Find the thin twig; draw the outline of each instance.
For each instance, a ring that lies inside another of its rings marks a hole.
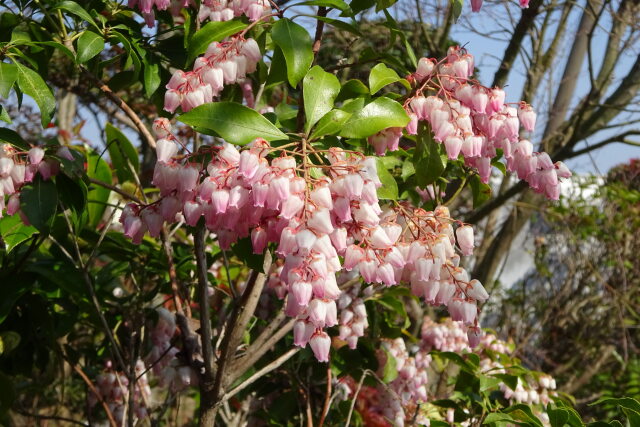
[[[256,381],[263,376],[276,369],[282,365],[301,349],[297,347],[291,349],[272,362],[267,365],[259,370],[248,378],[245,381],[228,392],[224,394],[219,403],[220,404],[226,401]]]
[[[106,188],[119,194],[125,198],[129,200],[133,201],[139,204],[144,205],[145,203],[141,200],[135,196],[113,185],[97,179],[88,177],[89,181],[93,184]]]
[[[140,118],[135,112],[125,101],[112,91],[108,85],[99,78],[87,70],[84,66],[80,66],[81,71],[97,84],[98,88],[111,100],[129,117],[149,146],[155,149],[156,147],[156,143],[155,139]]]
[[[21,415],[28,417],[34,418],[40,420],[51,420],[67,422],[73,424],[88,427],[89,425],[77,420],[61,416],[33,414],[25,411],[14,409],[14,411]]]
[[[322,411],[321,417],[318,423],[318,427],[322,427],[324,423],[327,413],[328,413],[331,399],[332,387],[332,378],[331,363],[327,363],[327,379],[326,392],[325,399]]]
[[[100,402],[105,410],[108,419],[112,427],[118,427],[118,426],[109,407],[95,387],[91,381],[82,370],[78,365],[72,365],[74,370],[78,373],[85,382],[89,388]]]
[[[348,427],[350,424],[350,422],[353,412],[357,399],[359,393],[363,385],[365,378],[369,372],[369,370],[364,370],[361,378],[356,389],[352,400],[347,418],[345,425],[345,427]]]

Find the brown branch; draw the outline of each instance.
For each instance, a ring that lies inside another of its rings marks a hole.
[[[131,194],[113,185],[100,180],[94,178],[88,177],[89,182],[96,185],[106,188],[119,194],[126,199],[133,201],[139,204],[144,205],[145,203],[134,195]]]
[[[61,421],[77,425],[88,427],[90,425],[77,420],[61,416],[33,414],[28,412],[16,409],[12,409],[17,413],[26,417],[34,418],[40,420],[48,420]]]
[[[330,361],[327,365],[327,380],[325,398],[323,407],[320,419],[318,423],[318,427],[323,427],[324,422],[329,409],[331,399],[332,387],[332,377],[331,364]]]
[[[199,424],[202,426],[213,426],[215,422],[216,411],[215,404],[213,355],[212,340],[212,332],[210,318],[208,299],[208,277],[207,279],[208,267],[205,252],[205,228],[203,223],[197,225],[194,235],[194,247],[197,265],[198,287],[200,311],[200,330],[204,362],[204,374],[201,380],[200,389],[201,393],[200,414],[200,419]]]
[[[109,420],[111,427],[118,427],[118,426],[109,407],[95,387],[91,381],[82,370],[78,365],[72,365],[74,369],[81,377],[85,382],[89,388],[100,402],[105,410],[107,417]]]
[[[146,141],[148,145],[155,149],[156,145],[155,139],[140,118],[130,106],[121,98],[115,93],[111,89],[106,83],[86,69],[85,67],[81,66],[80,68],[83,73],[92,80],[103,93],[122,110],[133,123],[138,130],[142,138]]]
[[[322,39],[323,35],[323,31],[325,23],[323,20],[319,19],[317,21],[313,46],[314,62],[320,49]],[[318,9],[317,16],[322,18],[326,17],[328,12],[328,8],[321,5]]]

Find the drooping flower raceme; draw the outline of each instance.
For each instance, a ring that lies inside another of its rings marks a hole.
[[[505,92],[499,88],[488,89],[472,78],[474,70],[474,57],[461,48],[451,47],[446,58],[440,61],[421,57],[416,71],[410,78],[416,85],[415,95],[407,99],[404,105],[411,119],[405,130],[409,134],[417,134],[420,121],[428,123],[435,142],[443,144],[449,159],[456,159],[461,155],[467,165],[477,169],[483,182],[488,183],[492,168],[491,161],[497,154],[498,149],[502,150],[508,170],[527,182],[536,192],[544,194],[549,199],[557,200],[559,196],[559,179],[571,177],[571,173],[562,162],[553,163],[547,153],[534,153],[532,142],[519,137],[521,128],[529,132],[533,131],[537,115],[530,105],[523,102],[513,105],[505,104]],[[389,128],[369,137],[369,143],[375,148],[377,155],[383,155],[386,150],[398,150],[402,128]]]

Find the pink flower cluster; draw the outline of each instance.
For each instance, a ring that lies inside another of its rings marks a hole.
[[[327,361],[331,340],[323,329],[339,324],[337,301],[341,293],[335,275],[342,270],[360,275],[366,283],[378,283],[387,286],[409,283],[414,293],[431,304],[447,306],[453,318],[477,328],[477,302],[487,300],[487,293],[478,281],[470,280],[466,271],[458,266],[460,258],[455,249],[456,243],[463,255],[471,255],[475,243],[471,226],[459,225],[455,230],[447,208],[441,207],[431,213],[402,204],[382,209],[378,202],[377,189],[381,184],[378,178],[375,159],[337,148],[315,153],[327,159],[323,172],[312,179],[307,159],[301,152],[286,152],[272,147],[265,140],[257,139],[241,151],[229,144],[208,148],[213,154],[210,164],[191,163],[188,156],[175,159],[179,146],[166,119],[158,119],[153,127],[157,134],[157,161],[153,181],[160,191],[161,199],[147,206],[131,204],[126,206],[120,219],[124,227],[124,233],[135,242],[140,242],[145,232],[157,238],[164,222],[175,222],[181,216],[188,225],[195,226],[203,216],[207,228],[215,234],[221,249],[227,249],[240,238],[250,238],[255,253],[263,253],[269,242],[277,244],[276,253],[283,261],[277,271],[279,281],[271,279],[269,285],[279,297],[286,298],[286,315],[299,318],[294,327],[294,344],[300,346],[310,345],[319,361]],[[353,347],[366,326],[364,305],[352,306],[345,296],[340,306],[341,337]],[[345,257],[342,266],[339,256]]]
[[[204,0],[198,12],[198,19],[202,22],[209,18],[212,21],[228,21],[234,18],[242,15],[246,15],[250,21],[254,22],[267,15],[271,12],[271,6],[268,0]]]
[[[255,39],[245,39],[241,36],[236,36],[226,41],[220,42],[212,42],[204,55],[197,58],[194,64],[193,71],[187,71],[177,70],[166,86],[164,109],[172,113],[180,106],[185,113],[196,107],[212,101],[226,85],[244,81],[246,74],[255,72],[258,62],[263,58]]]
[[[154,7],[160,11],[169,10],[172,16],[176,17],[180,17],[182,9],[194,4],[193,0],[128,0],[128,7],[133,8],[138,7],[144,19],[146,24],[149,28],[153,28],[155,25],[155,16]]]
[[[417,134],[419,121],[426,121],[430,126],[436,142],[443,144],[449,159],[457,159],[461,153],[467,165],[477,168],[483,182],[488,183],[492,168],[491,161],[497,154],[498,149],[502,149],[508,171],[516,172],[519,178],[526,180],[535,191],[544,194],[547,198],[556,200],[559,196],[559,178],[568,178],[572,174],[562,162],[553,163],[547,153],[534,153],[532,144],[519,136],[520,126],[530,133],[535,127],[536,115],[531,106],[523,102],[514,107],[505,103],[505,92],[499,88],[487,89],[471,78],[474,71],[474,58],[460,47],[451,47],[446,58],[439,62],[433,59],[421,58],[412,79],[416,84],[416,95],[406,101],[405,106],[411,119],[406,128],[407,134]],[[368,138],[379,156],[387,150],[397,150],[402,132],[400,128],[388,128]]]
[[[344,340],[351,349],[355,349],[359,338],[364,336],[364,332],[369,326],[366,308],[364,304],[364,298],[370,297],[373,292],[373,287],[371,286],[365,288],[362,293],[362,297],[360,296],[361,284],[357,283],[345,291],[343,291],[338,300],[338,307],[340,311],[339,328],[339,339]],[[346,275],[341,274],[341,277]]]
[[[123,425],[126,414],[126,409],[129,398],[129,381],[126,375],[113,370],[109,362],[105,371],[98,375],[95,382],[96,388],[101,398],[108,406],[110,411],[118,425]],[[136,364],[135,371],[137,379],[134,389],[134,412],[136,417],[140,420],[145,418],[149,415],[147,410],[151,396],[151,390],[145,370],[146,368],[142,360],[138,360]],[[89,393],[89,406],[93,407],[97,404],[98,400],[94,393]]]
[[[30,183],[38,174],[46,181],[59,172],[60,166],[58,160],[50,157],[45,158],[45,152],[42,148],[36,147],[32,148],[27,152],[18,152],[15,147],[8,144],[0,145],[0,219],[5,208],[8,215],[19,214],[23,222],[28,225],[29,223],[26,217],[20,210],[20,188],[26,183]],[[60,147],[55,154],[73,161],[71,153],[67,147]],[[9,196],[5,206],[5,196]]]

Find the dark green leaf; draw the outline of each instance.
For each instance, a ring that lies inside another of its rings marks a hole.
[[[16,65],[2,62],[0,65],[0,95],[4,98],[9,98],[10,91],[18,77],[18,70]]]
[[[498,378],[497,378],[490,376],[484,375],[479,376],[480,382],[480,391],[483,392],[496,388],[502,381]]]
[[[104,39],[102,36],[91,31],[85,31],[79,36],[77,43],[77,62],[81,64],[86,62],[102,52],[105,46]]]
[[[371,94],[374,94],[384,87],[390,84],[400,81],[401,79],[398,75],[394,70],[389,68],[385,64],[381,63],[373,68],[369,76],[369,86]]]
[[[18,77],[17,79],[20,89],[34,100],[40,109],[42,126],[46,127],[49,123],[56,106],[55,99],[50,89],[41,76],[34,71],[16,62],[15,64],[18,68]]]
[[[362,95],[369,95],[369,90],[360,80],[352,79],[349,80],[343,85],[339,94],[335,101],[337,102],[352,98],[356,98]]]
[[[144,61],[144,83],[145,93],[147,97],[151,97],[160,85],[161,81],[159,70],[159,65],[155,63]]]
[[[92,184],[91,188],[88,192],[87,197],[88,201],[89,225],[95,228],[99,224],[106,207],[105,203],[108,201],[111,190],[98,185]],[[92,151],[87,154],[87,175],[91,178],[96,179],[108,184],[112,184],[112,173],[107,163],[95,152]]]
[[[7,128],[0,128],[0,141],[6,142],[11,144],[27,152],[30,148],[29,144],[25,141],[22,138],[18,133],[11,129]]]
[[[49,231],[57,210],[58,196],[56,186],[51,180],[45,181],[39,176],[30,184],[22,188],[20,195],[20,206],[21,210],[26,216],[29,221],[38,231],[45,232]]]
[[[297,4],[300,5],[317,6],[321,6],[336,9],[343,11],[350,11],[349,6],[342,0],[307,0]]]
[[[377,193],[379,199],[388,200],[397,200],[398,196],[398,187],[395,179],[388,171],[382,158],[376,158],[377,164],[377,168],[378,176],[382,184],[381,188],[378,188]]]
[[[491,198],[491,187],[487,184],[483,183],[477,175],[472,175],[469,182],[472,190],[473,200],[473,204],[474,208],[479,207]]]
[[[286,62],[288,80],[292,87],[296,87],[298,83],[306,74],[313,60],[312,40],[306,29],[288,19],[284,18],[278,21],[273,25],[271,35],[274,42],[282,51]]]
[[[326,114],[333,109],[334,101],[340,90],[341,86],[336,76],[326,72],[319,66],[314,66],[305,76],[303,82],[304,105],[307,121],[304,128],[308,132],[314,124],[315,124]]]
[[[567,422],[569,415],[568,411],[561,409],[548,409],[547,413],[549,417],[549,420],[551,427],[564,427]]]
[[[117,128],[108,123],[105,129],[107,145],[112,164],[120,183],[127,181],[136,182],[134,175],[138,172],[139,166],[139,160],[137,151],[125,135]]]
[[[24,225],[19,215],[17,213],[12,216],[6,216],[0,219],[0,235],[5,244],[6,252],[10,252],[21,243],[29,239],[37,231],[35,227]]]
[[[1,333],[0,334],[0,355],[8,353],[15,349],[20,344],[21,338],[19,334],[13,331],[6,331]]]
[[[237,33],[243,30],[248,25],[238,20],[232,20],[230,21],[221,21],[209,22],[193,35],[188,45],[188,61],[191,62],[199,55],[205,52],[211,42],[220,41],[229,36]]]
[[[244,145],[259,137],[269,141],[280,140],[286,140],[287,136],[283,133],[268,120],[256,111],[240,104],[232,102],[219,102],[202,105],[178,117],[180,121],[195,128],[204,133],[214,133],[219,135],[228,142],[235,144]]]
[[[53,10],[57,9],[61,9],[75,15],[80,18],[84,21],[99,29],[96,23],[90,14],[77,3],[72,1],[66,0],[54,6]]]
[[[348,138],[365,138],[385,129],[392,127],[404,127],[409,122],[409,118],[402,105],[397,102],[385,97],[381,97],[368,104],[361,110],[356,112],[347,122],[339,135]]]
[[[235,244],[231,248],[234,254],[250,268],[254,270],[259,272],[263,272],[264,268],[264,261],[265,257],[264,253],[262,254],[253,254],[253,247],[250,238],[247,237],[240,240]]]
[[[434,141],[432,133],[428,124],[420,123],[416,143],[416,147],[413,160],[417,186],[423,189],[437,180],[445,170],[446,164],[440,153],[438,144]]]

